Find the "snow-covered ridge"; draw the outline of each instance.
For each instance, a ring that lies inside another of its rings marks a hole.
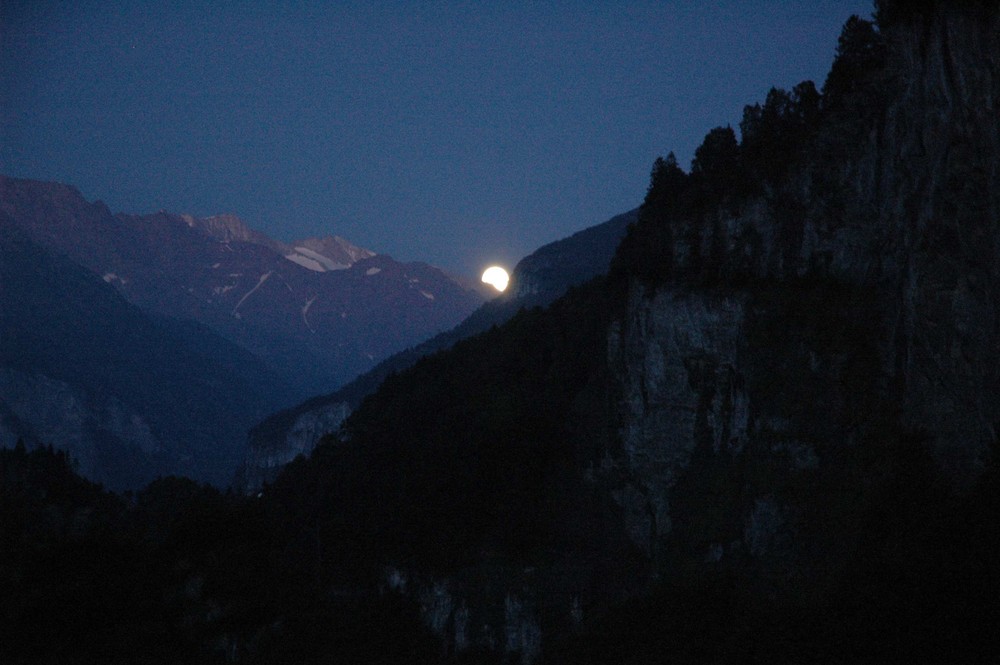
[[[351,264],[340,263],[330,258],[308,248],[299,246],[295,246],[290,254],[285,254],[285,258],[306,268],[318,272],[322,272],[347,269]]]
[[[309,238],[285,247],[283,254],[285,258],[307,269],[317,272],[326,272],[346,269],[355,263],[363,259],[375,256],[374,252],[354,245],[338,236],[328,236],[323,238]]]
[[[273,239],[262,233],[251,228],[241,219],[235,215],[224,214],[198,218],[186,214],[179,216],[187,226],[223,243],[239,242],[265,246],[275,251],[293,263],[315,272],[325,272],[346,269],[358,261],[375,256],[375,252],[357,246],[338,236],[327,236],[320,238],[309,238],[288,244]]]

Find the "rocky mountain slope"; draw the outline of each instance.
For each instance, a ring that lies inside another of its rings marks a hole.
[[[481,303],[483,296],[433,267],[419,263],[404,264],[360,248],[338,238],[310,239],[286,245],[255,231],[231,214],[202,219],[165,213],[141,216],[113,214],[100,202],[88,203],[74,188],[64,185],[0,177],[0,208],[37,243],[61,253],[100,276],[134,304],[158,315],[199,322],[266,361],[302,398],[333,389],[387,356],[454,325]]]
[[[308,454],[321,438],[336,431],[345,418],[390,374],[404,370],[422,357],[450,347],[460,340],[485,331],[510,319],[521,309],[548,305],[568,290],[606,272],[616,249],[627,229],[638,218],[638,210],[633,210],[540,248],[520,261],[513,271],[509,288],[502,294],[485,303],[456,327],[390,357],[332,394],[315,397],[292,408],[274,414],[253,428],[248,436],[247,453],[234,485],[242,491],[254,494],[264,483],[272,481],[283,466],[299,455]]]
[[[292,391],[255,356],[195,324],[149,315],[128,302],[100,277],[32,242],[5,214],[0,213],[0,445],[11,448],[19,438],[29,446],[54,445],[70,453],[80,472],[117,490],[138,487],[159,475],[180,474],[225,485],[229,481],[247,426],[291,398]]]
[[[71,186],[0,177],[0,209],[4,227],[3,278],[0,295],[5,324],[0,379],[0,444],[10,446],[20,437],[32,445],[51,444],[71,452],[85,475],[115,488],[136,487],[159,474],[180,474],[226,486],[232,481],[249,426],[270,413],[320,391],[328,391],[384,357],[454,324],[481,302],[482,296],[431,266],[419,263],[402,264],[334,237],[283,244],[247,227],[236,216],[224,215],[200,219],[163,213],[146,216],[113,215],[101,202],[89,203]]]

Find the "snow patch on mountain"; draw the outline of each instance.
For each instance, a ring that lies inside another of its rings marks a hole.
[[[308,300],[307,300],[301,309],[302,318],[304,323],[311,333],[315,333],[315,330],[310,324],[307,317],[308,311],[310,307],[316,299],[318,297],[315,295]]]
[[[283,257],[309,270],[316,272],[326,272],[326,270],[320,262],[305,256],[298,254],[293,254]]]
[[[106,272],[102,277],[103,281],[110,284],[116,282],[124,286],[124,285],[128,284],[128,280],[123,278],[112,272]]]
[[[273,273],[273,271],[269,271],[261,275],[257,284],[248,292],[243,296],[233,309],[232,314],[237,318],[241,318],[241,317],[238,311],[239,307],[255,292],[268,280]]]
[[[296,246],[293,252],[285,255],[285,258],[299,265],[315,272],[325,272],[329,271],[342,270],[350,267],[349,264],[340,263],[332,259],[306,247]]]

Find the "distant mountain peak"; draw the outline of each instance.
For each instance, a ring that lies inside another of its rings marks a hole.
[[[190,215],[182,215],[181,218],[191,227],[210,237],[214,238],[222,242],[243,242],[275,248],[280,244],[264,234],[251,228],[239,217],[233,214],[225,213],[202,218],[196,218]]]
[[[318,272],[322,272],[345,269],[361,260],[375,256],[376,252],[356,246],[339,236],[327,236],[320,238],[308,238],[294,243],[283,253],[286,258],[308,269]]]
[[[222,243],[239,242],[263,246],[271,249],[290,261],[313,272],[326,272],[346,269],[361,260],[375,256],[375,252],[355,245],[340,236],[326,236],[318,238],[308,238],[288,244],[276,240],[250,227],[239,217],[233,214],[226,213],[200,218],[185,214],[179,217],[190,227]]]

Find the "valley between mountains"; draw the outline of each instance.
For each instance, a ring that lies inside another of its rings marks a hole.
[[[745,107],[740,125],[711,128],[686,169],[672,152],[654,161],[641,207],[535,251],[515,268],[509,293],[492,299],[427,265],[402,264],[333,238],[284,245],[256,234],[234,218],[115,215],[65,185],[0,179],[0,482],[0,635],[0,660],[18,663],[111,662],[190,663],[829,663],[990,663],[1000,649],[1000,211],[1000,1],[878,0],[873,19],[847,18],[826,80],[772,89]]]

